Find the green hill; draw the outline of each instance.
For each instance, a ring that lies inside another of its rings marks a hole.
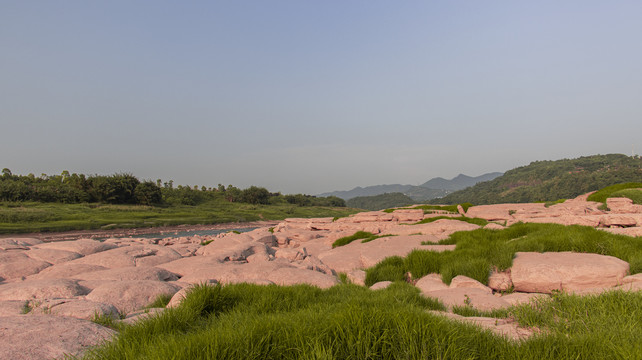
[[[445,197],[431,200],[430,203],[443,204],[453,204],[467,202],[475,204],[518,203],[544,201],[552,201],[564,198],[571,198],[615,184],[627,182],[642,182],[642,159],[638,157],[632,157],[620,154],[607,154],[582,157],[575,159],[565,159],[553,161],[537,161],[530,164],[507,171],[504,175],[490,181],[479,183],[471,187],[451,193]]]
[[[346,205],[353,208],[357,208],[369,210],[378,210],[395,207],[410,205],[416,203],[413,199],[401,193],[387,193],[378,195],[357,197],[347,200]]]

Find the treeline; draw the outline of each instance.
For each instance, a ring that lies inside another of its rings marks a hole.
[[[455,204],[465,202],[470,202],[476,205],[504,203],[519,203],[543,201],[553,201],[564,198],[571,198],[615,184],[629,182],[642,182],[642,159],[619,154],[610,154],[581,157],[576,159],[566,159],[554,161],[537,161],[525,166],[516,168],[493,180],[480,183],[476,185],[450,194],[442,198],[430,200],[433,204]]]
[[[9,169],[4,168],[0,177],[0,201],[18,202],[23,201],[67,203],[94,203],[156,205],[196,205],[211,201],[222,201],[255,204],[290,204],[300,206],[317,206],[346,207],[345,201],[337,197],[316,197],[302,194],[286,195],[271,192],[264,188],[255,186],[244,189],[240,189],[232,185],[225,186],[220,184],[216,188],[201,186],[174,186],[173,181],[163,182],[159,179],[155,181],[141,181],[132,174],[94,175],[88,176],[64,171],[59,175],[14,175]]]

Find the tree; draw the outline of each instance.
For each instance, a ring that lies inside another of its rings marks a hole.
[[[150,181],[146,181],[137,185],[134,191],[135,198],[137,204],[145,205],[149,205],[158,204],[162,202],[162,197],[161,188],[157,186],[157,185]]]
[[[267,189],[260,187],[252,186],[243,190],[241,193],[241,201],[244,202],[254,204],[268,204],[270,195],[269,191]]]

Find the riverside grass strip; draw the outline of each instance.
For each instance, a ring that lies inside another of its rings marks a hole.
[[[539,334],[522,341],[511,341],[469,324],[460,323],[427,312],[444,308],[437,301],[421,297],[417,289],[407,283],[397,282],[386,289],[375,291],[346,283],[324,290],[305,285],[287,287],[240,284],[221,286],[197,286],[179,307],[170,309],[134,325],[120,325],[118,336],[112,341],[89,351],[83,359],[258,359],[549,359],[639,359],[642,352],[640,337],[642,326],[642,294],[617,291],[585,297],[561,294],[533,303],[516,306],[494,316],[511,317],[524,326],[536,326],[541,330]]]
[[[211,201],[197,205],[149,206],[135,205],[81,204],[42,203],[30,202],[18,203],[0,202],[0,234],[67,231],[72,230],[106,229],[165,226],[189,224],[199,224],[204,225],[233,222],[243,222],[263,220],[280,220],[290,217],[338,217],[360,212],[352,208],[284,205],[256,205],[218,201]]]

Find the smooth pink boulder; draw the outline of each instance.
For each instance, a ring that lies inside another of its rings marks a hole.
[[[458,275],[451,280],[450,288],[474,288],[479,289],[487,293],[492,294],[492,289],[488,287],[476,280],[463,275]]]
[[[124,281],[110,282],[99,286],[86,296],[86,299],[97,302],[112,304],[122,313],[127,313],[138,310],[152,303],[159,295],[167,295],[172,296],[182,288],[176,285],[160,281],[136,280],[134,281]]]
[[[601,216],[599,222],[599,226],[606,227],[635,227],[638,223],[634,217],[614,214],[613,215],[609,214],[610,215],[605,215]]]
[[[32,301],[31,304],[35,307],[30,313],[39,313],[62,316],[72,317],[82,319],[91,320],[98,316],[105,316],[110,317],[113,319],[119,319],[119,312],[112,304],[101,303],[83,299],[55,299],[53,300],[45,300],[44,302],[36,301]]]
[[[414,285],[422,291],[420,292],[430,292],[432,291],[448,289],[450,287],[443,282],[440,274],[433,273],[424,276],[418,280]]]
[[[517,252],[511,270],[511,277],[516,291],[523,292],[550,293],[557,290],[574,291],[586,289],[607,288],[621,284],[629,269],[629,264],[617,258],[610,256],[588,253],[556,252],[539,253],[531,252]]]
[[[154,266],[182,258],[182,256],[172,249],[157,245],[137,245],[125,246],[92,254],[72,261],[72,263],[81,264],[87,264],[98,265],[110,268],[114,268],[140,266]]]
[[[43,315],[30,315],[28,316],[13,316],[0,318],[0,353],[0,359],[23,360],[38,360],[61,359],[66,355],[82,355],[90,346],[94,346],[111,339],[115,335],[115,331],[86,320],[67,317],[59,317]]]
[[[48,267],[51,266],[51,263],[30,258],[24,253],[27,251],[22,251],[16,252],[13,251],[7,252],[0,253],[0,281],[5,280],[24,277],[30,275],[35,274]]]
[[[69,251],[78,253],[84,256],[99,252],[105,251],[111,249],[116,248],[116,246],[111,244],[107,244],[96,240],[84,239],[78,239],[80,240],[68,241],[61,241],[45,243],[37,245],[36,248],[43,249],[56,249]]]
[[[57,264],[67,262],[81,257],[82,255],[78,253],[66,250],[34,248],[24,253],[28,256],[33,259],[47,262],[53,264]]]
[[[56,265],[46,268],[37,274],[29,276],[29,279],[50,279],[63,278],[61,279],[72,278],[78,274],[102,270],[108,269],[106,267],[97,265],[88,264],[66,263]]]
[[[513,286],[512,280],[509,271],[498,272],[494,271],[490,275],[488,281],[488,287],[494,290],[499,291],[506,291],[512,288]]]
[[[178,280],[178,276],[164,269],[154,267],[140,266],[141,267],[129,268],[122,268],[101,270],[97,271],[78,274],[72,278],[83,280],[112,280],[116,281],[131,280],[143,280],[166,281],[173,281]]]
[[[0,300],[23,300],[42,299],[71,298],[87,294],[89,290],[79,285],[77,281],[66,279],[48,279],[46,280],[30,280],[19,282],[0,285]]]
[[[370,286],[370,290],[381,290],[386,288],[390,286],[393,283],[390,281],[380,281]]]

